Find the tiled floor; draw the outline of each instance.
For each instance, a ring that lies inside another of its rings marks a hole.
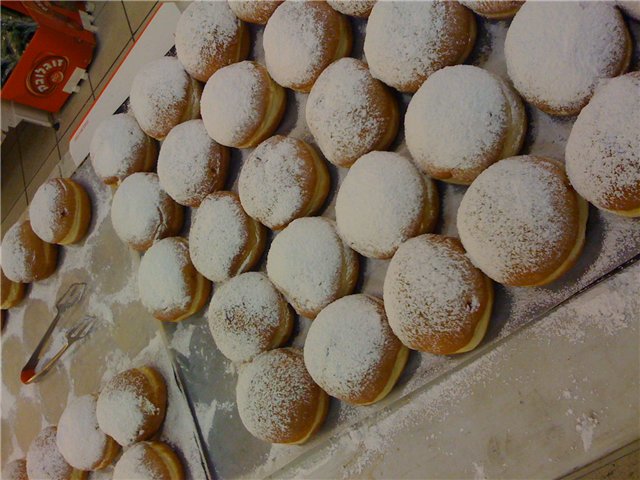
[[[1,146],[1,236],[25,213],[29,203],[40,185],[48,179],[57,176],[69,176],[74,170],[68,153],[71,134],[104,88],[108,79],[133,43],[142,26],[158,2],[150,1],[94,1],[94,23],[97,28],[97,45],[92,62],[88,70],[89,78],[81,83],[79,91],[71,96],[61,111],[53,116],[59,125],[58,129],[37,126],[32,124],[22,123],[9,131]]]

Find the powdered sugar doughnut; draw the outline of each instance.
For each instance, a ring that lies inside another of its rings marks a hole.
[[[265,25],[278,6],[282,3],[282,0],[229,0],[229,6],[236,15],[237,17],[246,22]]]
[[[613,79],[598,89],[589,103],[580,113],[571,131],[565,153],[567,173],[572,184],[579,194],[597,207],[623,216],[636,217],[640,215],[640,72],[635,72]]]
[[[328,4],[337,11],[346,15],[367,18],[376,2],[376,0],[327,0]]]
[[[0,288],[1,302],[0,307],[3,311],[9,309],[19,304],[25,296],[25,283],[15,282],[10,280],[5,276],[4,271],[0,268]]]
[[[2,269],[7,278],[13,282],[26,283],[45,279],[52,275],[57,267],[58,247],[43,241],[34,233],[29,221],[15,223],[7,232],[2,241]]]
[[[428,78],[411,100],[405,118],[405,131],[407,146],[417,166],[424,172],[437,179],[460,184],[470,184],[482,170],[500,159],[516,155],[522,146],[526,130],[526,117],[523,105],[519,97],[503,80],[480,68],[468,65],[458,65],[440,70]]]
[[[457,2],[404,2],[382,1],[376,3],[369,17],[364,45],[364,50],[372,75],[392,87],[402,92],[414,93],[429,75],[446,66],[462,63],[472,50],[476,35],[476,23],[472,13]]]
[[[96,409],[96,415],[100,429],[123,446],[127,446],[139,441],[152,437],[161,427],[166,412],[167,392],[165,381],[160,373],[152,367],[144,366],[121,372],[110,379],[99,394]]]
[[[47,181],[40,186],[36,192],[29,207],[30,223],[35,233],[44,241],[63,245],[77,243],[85,236],[91,219],[91,205],[88,194],[81,185],[70,179],[55,178]]]
[[[226,357],[235,362],[247,362],[259,354],[280,346],[288,340],[293,326],[293,316],[290,307],[264,273],[248,272],[233,278],[221,285],[216,291],[211,301],[208,312],[209,327],[217,347]]]
[[[286,104],[286,97],[283,89],[272,80],[265,68],[256,62],[245,61],[222,68],[211,77],[205,86],[202,98],[202,115],[205,127],[209,135],[220,144],[232,147],[243,148],[253,147],[271,135],[282,119]]]
[[[29,480],[27,475],[26,466],[26,459],[22,458],[23,459],[18,459],[8,463],[2,468],[2,478],[6,480]]]
[[[236,389],[238,411],[245,428],[254,436],[264,441],[274,443],[299,444],[306,442],[321,426],[327,414],[329,400],[326,394],[314,382],[305,367],[302,351],[294,348],[282,348],[263,353],[257,357],[240,372]]]
[[[384,281],[384,304],[392,330],[407,347],[421,351],[437,354],[463,353],[474,349],[481,341],[487,329],[493,305],[493,289],[491,281],[476,268],[467,257],[459,241],[453,238],[427,234],[409,240],[400,246],[390,263]]]
[[[144,65],[138,72],[133,81],[130,94],[130,107],[141,129],[148,135],[161,141],[174,126],[187,120],[198,118],[200,114],[200,96],[203,88],[196,80],[191,78],[184,69],[178,59],[173,57],[164,57]]]
[[[365,64],[359,60],[351,58],[343,58],[330,65],[318,78],[311,91],[306,104],[306,119],[310,129],[323,153],[329,161],[338,166],[348,167],[359,157],[373,150],[385,150],[393,141],[397,133],[399,121],[398,105],[395,99],[383,84],[372,76]]]
[[[198,312],[208,300],[212,285],[195,268],[190,260],[188,243],[184,238],[176,237],[162,239],[154,244],[145,254],[140,263],[138,274],[138,288],[141,301],[147,310],[158,320],[178,322]]]
[[[273,239],[267,261],[267,273],[270,279],[299,314],[312,319],[327,305],[333,301],[352,292],[358,277],[358,262],[357,255],[341,240],[336,231],[334,221],[321,217],[307,217],[294,220]]]
[[[633,0],[617,0],[616,3],[625,13],[636,20],[640,21],[640,2]]]
[[[202,82],[206,82],[216,71],[225,66],[245,59],[249,53],[250,43],[249,31],[246,25],[236,17],[226,2],[193,2],[182,13],[176,27],[175,40],[177,58],[192,77]]]
[[[305,365],[315,382],[330,395],[351,403],[365,405],[374,403],[381,400],[390,392],[405,367],[408,356],[408,350],[393,333],[389,326],[382,301],[367,295],[357,294],[344,297],[330,304],[321,311],[311,325],[305,341],[304,352]]]
[[[209,137],[202,120],[198,119],[185,122],[174,127],[163,142],[158,160],[158,173],[160,185],[176,202],[184,206],[197,207],[206,196],[214,191],[222,189],[226,180],[229,162],[229,150],[225,147],[220,145]]]
[[[111,210],[111,217],[113,226],[119,238],[136,250],[143,251],[149,248],[156,240],[177,234],[183,226],[183,207],[179,205],[161,188],[158,176],[154,173],[135,173],[124,180],[114,195]]]
[[[466,192],[458,210],[457,227],[462,242],[471,261],[493,280],[510,286],[536,286],[552,282],[573,266],[583,247],[588,210],[586,202],[572,189],[561,165],[557,162],[543,157],[527,156],[517,156],[497,162],[479,175]]]
[[[107,185],[115,185],[134,172],[152,171],[155,166],[158,153],[157,144],[153,139],[145,134],[134,117],[128,114],[116,114],[105,118],[98,126],[91,140],[90,149],[91,162],[96,173]]]
[[[283,228],[294,219],[311,215],[318,211],[327,197],[330,185],[330,179],[328,169],[313,147],[298,139],[281,136],[274,136],[261,143],[243,164],[238,183],[239,195],[243,207],[249,215],[271,229],[277,230]]]
[[[66,462],[64,458],[60,453],[56,445],[56,426],[48,426],[43,429],[35,438],[30,445],[27,453],[26,462],[27,475],[30,479],[47,480],[77,480],[86,479],[88,475],[86,472],[75,469]]]
[[[315,81],[323,70],[332,62],[349,54],[352,46],[352,36],[350,24],[347,19],[324,2],[312,2],[286,1],[276,9],[265,27],[263,42],[266,64],[270,74],[277,83],[285,87],[302,92],[309,92]]]
[[[162,442],[153,441],[151,442],[141,442],[137,443],[126,450],[118,461],[113,471],[113,480],[184,480],[185,476],[184,468],[179,458],[170,446]]]
[[[526,100],[547,113],[554,115],[575,115],[586,105],[600,80],[621,74],[628,68],[631,56],[631,38],[620,13],[610,2],[566,2],[560,3],[538,2],[527,2],[517,13],[508,30],[505,42],[505,54],[509,75],[515,87]]]
[[[510,18],[515,15],[524,2],[523,0],[459,0],[463,5],[472,10],[477,14],[486,18],[494,20]]]
[[[436,223],[439,207],[439,201],[435,184],[431,179],[423,177],[412,163],[402,156],[392,152],[371,152],[357,160],[344,179],[337,194],[335,209],[338,230],[342,238],[355,250],[364,256],[376,258],[390,258],[401,243],[409,238],[432,230]]]
[[[264,227],[245,213],[236,194],[231,192],[216,192],[205,198],[195,213],[189,236],[190,254],[196,269],[209,280],[216,282],[226,280],[234,276],[251,269],[259,259],[264,249],[266,240]]]
[[[75,399],[68,404],[60,417],[57,430],[56,443],[61,454],[70,465],[81,470],[97,470],[105,468],[112,463],[121,450],[117,442],[100,430],[96,416],[97,396],[93,395],[85,395]]]

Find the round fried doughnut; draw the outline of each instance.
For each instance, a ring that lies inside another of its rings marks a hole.
[[[96,416],[97,396],[92,394],[80,396],[68,404],[62,414],[58,423],[56,443],[61,454],[70,465],[78,469],[88,471],[99,470],[105,468],[112,463],[120,452],[120,446],[116,441],[100,430]]]
[[[512,286],[536,286],[550,283],[571,268],[580,254],[585,240],[585,233],[588,210],[587,204],[572,188],[560,163],[543,157],[529,156],[518,156],[499,161],[481,173],[466,191],[458,210],[457,227],[462,243],[470,260],[488,276],[497,282]]]
[[[633,217],[640,217],[640,72],[633,72],[613,79],[598,89],[589,103],[580,113],[571,131],[567,144],[565,154],[567,173],[572,185],[580,195],[597,207],[622,216]]]
[[[176,203],[160,186],[158,175],[154,173],[135,173],[124,180],[114,195],[111,210],[111,217],[113,226],[119,238],[136,250],[143,251],[147,249],[157,240],[167,237],[176,235],[182,228],[184,216],[183,207]]]
[[[405,367],[408,357],[408,350],[394,334],[389,326],[382,301],[376,297],[360,294],[345,296],[330,304],[321,311],[311,325],[305,341],[304,352],[305,365],[315,382],[328,394],[353,404],[366,405],[380,401],[390,392]]]
[[[256,62],[245,61],[222,68],[211,77],[204,88],[201,107],[204,124],[209,136],[222,145],[239,148],[254,147],[272,134],[282,119],[286,105],[286,96],[283,89],[273,81],[264,67]]]
[[[397,102],[385,85],[373,77],[363,62],[353,58],[344,58],[335,62],[325,69],[312,88],[305,107],[307,124],[322,152],[329,161],[337,166],[348,167],[359,157],[371,151],[387,149],[393,141],[398,131],[399,117]]]
[[[13,282],[26,283],[45,279],[52,275],[57,268],[58,246],[43,241],[35,234],[28,219],[13,225],[7,232],[2,242],[2,269],[7,278]]]
[[[516,155],[522,146],[526,131],[526,117],[524,107],[519,97],[505,81],[483,69],[468,65],[457,65],[439,70],[428,78],[412,98],[405,117],[405,131],[407,146],[417,166],[424,172],[437,179],[458,184],[470,184],[482,170],[501,159]]]
[[[44,242],[66,245],[76,243],[83,239],[87,232],[91,218],[91,202],[85,189],[79,184],[71,179],[55,178],[47,181],[38,188],[29,207],[29,218],[33,230]]]
[[[257,147],[243,164],[238,183],[239,196],[243,207],[250,216],[269,228],[276,230],[282,229],[294,219],[312,215],[321,208],[329,192],[330,181],[329,173],[325,163],[312,146],[301,140],[277,135],[266,140]]]
[[[328,4],[337,11],[343,14],[357,17],[366,18],[369,16],[371,11],[377,0],[327,0]]]
[[[301,92],[309,92],[315,81],[325,68],[335,60],[349,55],[352,47],[352,34],[350,24],[347,18],[336,11],[324,2],[305,2],[289,0],[279,6],[268,21],[264,31],[263,44],[267,69],[275,81],[282,86]]]
[[[497,20],[510,18],[515,15],[524,2],[523,0],[459,0],[463,5],[472,10],[477,14],[488,19]]]
[[[286,301],[269,280],[265,274],[257,272],[248,272],[233,278],[221,285],[216,291],[211,301],[208,312],[208,320],[211,333],[218,349],[229,359],[234,362],[247,362],[259,354],[283,345],[289,339],[293,326],[293,316],[292,311]]]
[[[631,38],[620,12],[609,2],[569,2],[555,3],[534,1],[525,3],[515,16],[508,30],[505,42],[505,56],[509,75],[516,89],[526,100],[548,114],[565,116],[578,114],[587,103],[601,80],[619,75],[628,69],[632,51]]]
[[[88,477],[88,473],[74,468],[67,463],[57,448],[56,441],[57,430],[55,426],[48,426],[41,430],[40,432],[31,443],[28,450],[26,458],[26,467],[28,479],[47,480],[83,480]]]
[[[438,194],[435,184],[430,178],[422,176],[418,170],[408,159],[394,152],[372,152],[359,158],[348,172],[341,185],[337,195],[335,209],[338,232],[351,248],[365,256],[375,258],[390,258],[401,243],[412,237],[433,230],[437,220],[439,208]]]
[[[10,462],[5,465],[2,470],[2,478],[6,480],[29,480],[27,475],[26,464],[26,459],[22,458]]]
[[[355,287],[359,269],[357,256],[337,234],[334,221],[321,217],[307,217],[294,220],[273,239],[267,260],[267,273],[270,279],[299,314],[312,319],[328,304],[352,292]]]
[[[216,282],[223,281],[251,269],[260,258],[265,247],[266,237],[266,232],[263,226],[244,212],[239,199],[235,193],[225,191],[214,193],[205,198],[195,213],[190,231],[189,240],[191,258],[196,269],[209,280]]]
[[[158,154],[157,142],[143,132],[135,118],[128,114],[115,114],[104,119],[96,129],[90,144],[90,156],[93,167],[97,175],[108,185],[116,185],[132,173],[152,171],[155,167]]]
[[[189,253],[189,245],[186,239],[179,237],[170,237],[159,241],[149,248],[141,260],[138,272],[138,288],[141,301],[147,310],[157,319],[163,321],[179,322],[199,311],[204,305],[208,299],[211,291],[211,283],[196,270],[191,261]]]
[[[307,441],[321,426],[327,414],[329,400],[326,394],[312,379],[305,367],[302,350],[292,348],[282,348],[265,352],[258,356],[240,372],[236,389],[237,406],[241,421],[250,433],[261,440],[272,443],[301,444]]]
[[[160,429],[166,413],[167,393],[167,388],[163,377],[156,369],[148,366],[143,366],[121,372],[110,379],[102,389],[98,397],[96,411],[97,421],[101,430],[123,446],[128,446],[139,441],[149,439]]]
[[[246,59],[250,48],[250,37],[249,30],[245,24],[235,16],[227,3],[222,1],[215,2],[193,2],[183,11],[177,24],[175,34],[175,43],[177,57],[191,77],[205,83],[216,71],[225,66]]]
[[[130,94],[130,107],[141,129],[148,135],[158,140],[162,140],[174,126],[185,121],[198,118],[200,114],[200,99],[202,87],[197,81],[189,76],[178,59],[174,57],[162,57],[143,66],[134,77]]]
[[[493,287],[491,281],[471,263],[458,239],[438,235],[426,234],[409,240],[400,246],[390,263],[384,281],[384,303],[391,328],[404,345],[412,349],[435,354],[447,354],[467,352],[475,348],[481,341],[487,329],[493,305]]]
[[[161,186],[176,202],[184,206],[197,207],[208,194],[223,188],[227,177],[229,162],[229,150],[225,147],[220,145],[209,137],[201,119],[186,121],[173,128],[162,144],[158,160],[158,175]]]
[[[162,442],[155,441],[145,442],[137,443],[126,450],[116,464],[113,471],[113,480],[184,480],[185,477],[184,468],[179,458],[170,446]]]
[[[25,295],[25,284],[20,282],[14,282],[10,280],[5,276],[4,271],[0,268],[0,279],[1,277],[0,290],[1,300],[0,309],[5,310],[12,308],[21,302]]]
[[[265,25],[275,10],[282,2],[282,0],[229,0],[229,6],[238,18],[246,22],[263,25]]]
[[[381,1],[374,5],[368,20],[364,45],[364,50],[372,75],[392,87],[402,92],[409,93],[416,92],[429,75],[446,66],[463,63],[473,48],[476,35],[476,23],[473,13],[457,2],[450,1],[438,2],[405,2]]]

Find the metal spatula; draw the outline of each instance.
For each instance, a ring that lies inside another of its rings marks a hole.
[[[81,300],[86,290],[86,283],[75,283],[70,286],[62,297],[57,300],[56,307],[56,314],[52,321],[32,355],[21,371],[21,381],[25,384],[31,383],[41,375],[36,374],[35,368],[38,364],[42,350],[53,332],[62,315]]]

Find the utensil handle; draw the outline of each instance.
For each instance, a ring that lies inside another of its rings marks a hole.
[[[23,382],[27,384],[34,382],[49,371],[54,365],[57,361],[66,351],[70,347],[70,343],[68,342],[55,354],[53,358],[48,361],[41,370],[37,372],[30,378],[27,381]]]
[[[60,318],[60,313],[58,310],[55,316],[49,326],[42,338],[38,344],[32,355],[29,359],[23,370],[29,368],[35,368],[38,362],[40,354],[50,336],[58,322]]]

